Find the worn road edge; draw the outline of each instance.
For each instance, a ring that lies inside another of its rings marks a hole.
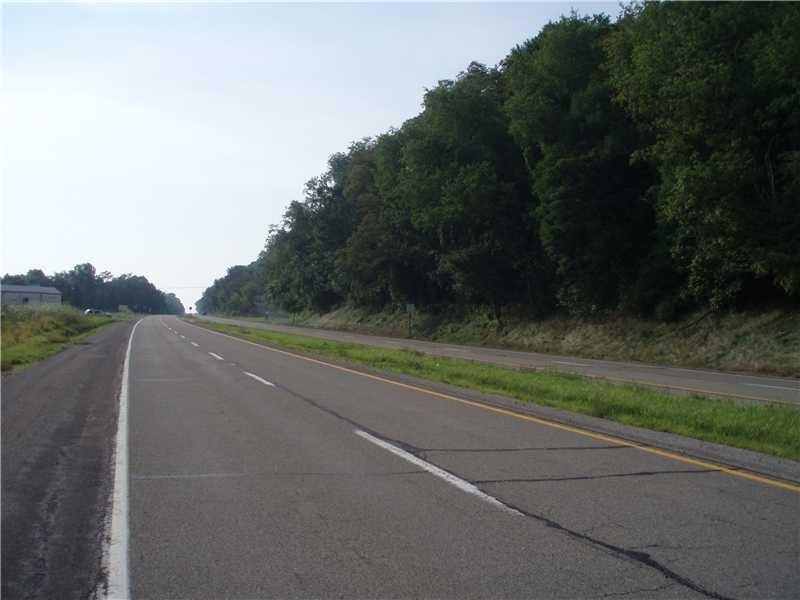
[[[104,554],[106,571],[108,575],[108,582],[105,591],[105,598],[117,600],[126,600],[130,597],[128,544],[129,546],[128,467],[128,390],[131,349],[136,329],[141,322],[141,319],[134,324],[129,337],[124,363],[120,387],[117,431],[114,464],[114,482],[110,530],[107,540],[108,547]]]

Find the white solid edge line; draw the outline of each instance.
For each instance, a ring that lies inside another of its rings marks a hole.
[[[114,484],[112,502],[111,527],[110,535],[107,539],[106,564],[108,579],[105,598],[117,600],[126,600],[130,595],[128,546],[129,542],[129,489],[128,475],[129,463],[128,430],[129,426],[128,419],[128,392],[130,372],[130,360],[132,344],[135,332],[142,320],[138,320],[131,331],[124,362],[119,398],[119,407],[115,454]]]
[[[550,362],[557,364],[581,367],[589,367],[590,365],[582,363],[571,362],[567,361],[560,361],[554,360]]]
[[[199,347],[199,344],[193,341],[189,342],[195,347]]]
[[[275,387],[275,384],[272,383],[252,373],[245,371],[243,371],[246,375],[258,381],[263,384],[271,387]]]
[[[208,354],[218,360],[223,360],[225,359],[221,356],[212,352],[208,352]]]
[[[361,430],[354,430],[355,434],[417,466],[452,485],[462,491],[475,496],[497,508],[517,516],[524,516],[521,512],[503,503],[497,499],[485,493],[472,484],[452,474],[389,443]]]
[[[800,386],[792,388],[792,387],[761,384],[753,383],[745,383],[745,385],[754,387],[758,387],[783,390],[796,391],[800,392]]]

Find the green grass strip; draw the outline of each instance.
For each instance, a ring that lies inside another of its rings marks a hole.
[[[2,342],[0,356],[0,366],[3,372],[21,369],[50,356],[63,349],[81,341],[93,333],[99,328],[120,319],[99,315],[85,315],[79,310],[67,307],[42,308],[38,309],[30,308],[2,307]]]
[[[251,341],[343,360],[392,372],[406,374],[434,381],[511,397],[527,402],[554,407],[652,430],[674,433],[702,440],[756,451],[800,461],[800,410],[781,405],[743,404],[727,400],[696,396],[674,395],[641,386],[604,382],[575,375],[545,371],[528,371],[448,358],[436,357],[409,350],[378,348],[224,324],[194,321],[204,327]]]

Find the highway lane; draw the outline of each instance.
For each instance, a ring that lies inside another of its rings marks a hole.
[[[130,364],[130,566],[133,597],[489,597],[590,598],[614,595],[655,598],[790,598],[800,593],[798,492],[764,484],[458,402],[223,337],[167,316],[142,320],[132,340]]]
[[[732,397],[753,401],[782,403],[800,406],[800,379],[749,375],[723,372],[705,369],[690,369],[626,362],[589,359],[529,352],[450,344],[312,328],[262,323],[256,321],[207,316],[202,316],[198,318],[224,323],[236,324],[270,330],[388,348],[404,348],[435,355],[490,363],[518,368],[543,369],[552,369],[583,374],[588,376],[655,386],[671,390]]]

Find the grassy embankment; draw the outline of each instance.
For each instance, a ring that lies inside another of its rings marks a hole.
[[[98,328],[121,318],[117,316],[85,315],[77,309],[67,306],[32,308],[6,306],[1,309],[1,366],[3,372],[24,367],[49,356],[68,346],[80,341]]]
[[[800,376],[800,311],[774,310],[760,313],[731,313],[719,315],[694,314],[678,321],[660,322],[624,317],[609,318],[594,321],[556,317],[535,321],[512,314],[506,315],[502,329],[485,312],[440,316],[421,313],[414,316],[413,337],[451,343],[471,344],[581,357],[644,362],[666,365],[759,373],[787,376]],[[323,315],[307,314],[293,315],[293,324],[403,337],[408,336],[408,318],[402,311],[371,312],[350,308],[343,308]]]
[[[642,387],[589,380],[575,375],[547,372],[533,372],[430,356],[407,350],[382,349],[211,322],[194,320],[198,325],[255,342],[313,354],[459,386],[512,397],[522,401],[554,407],[654,430],[675,433],[698,439],[757,451],[800,461],[800,411],[784,406],[738,404],[730,401],[691,396],[675,396]]]

